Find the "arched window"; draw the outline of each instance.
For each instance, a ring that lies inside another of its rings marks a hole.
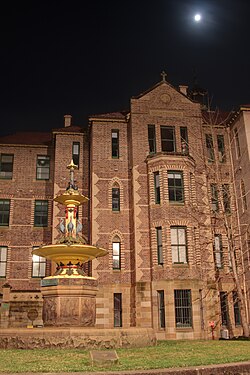
[[[115,236],[112,242],[112,265],[114,270],[120,270],[121,268],[121,245],[120,238],[117,236]]]

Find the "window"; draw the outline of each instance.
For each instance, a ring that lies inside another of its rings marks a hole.
[[[111,131],[112,139],[112,158],[119,158],[119,130],[113,130]]]
[[[231,210],[230,205],[230,199],[231,201],[230,195],[230,191],[229,184],[223,184],[222,187],[223,203],[223,205],[225,213],[230,213]]]
[[[210,185],[211,193],[211,205],[212,211],[217,212],[219,208],[218,195],[218,193],[217,184],[212,184]]]
[[[120,188],[116,187],[113,187],[112,190],[112,211],[120,211]]]
[[[79,169],[79,164],[80,158],[79,160],[80,154],[80,142],[73,142],[72,149],[72,155],[73,163],[78,166]]]
[[[224,136],[222,135],[217,135],[217,142],[219,158],[219,161],[223,163],[226,162],[225,146],[224,141]]]
[[[176,328],[181,328],[192,327],[192,305],[191,294],[191,290],[187,289],[188,290],[174,290],[175,313],[175,316]]]
[[[113,269],[121,270],[121,246],[120,241],[118,237],[116,237],[114,241],[112,243],[112,249],[113,265]]]
[[[215,234],[214,239],[214,259],[216,268],[223,268],[223,251],[222,242],[222,238],[220,234]]]
[[[49,180],[50,174],[50,157],[48,156],[38,155],[37,157],[37,161],[36,176],[37,180]]]
[[[182,153],[185,155],[188,155],[189,151],[188,138],[188,134],[187,127],[180,127],[181,146]]]
[[[157,290],[158,296],[158,301],[159,319],[159,324],[160,328],[165,328],[165,309],[164,294],[164,290],[159,290],[158,292]]]
[[[10,154],[1,154],[0,165],[0,179],[12,179],[13,171],[13,163],[14,155]]]
[[[48,201],[44,200],[36,200],[35,203],[34,223],[34,226],[37,227],[44,227],[48,226]]]
[[[9,224],[10,205],[10,200],[6,199],[2,200],[0,200],[0,226],[8,226]]]
[[[247,199],[246,195],[245,184],[243,180],[241,180],[241,194],[242,202],[243,212],[247,210]]]
[[[152,154],[156,153],[156,138],[155,129],[155,125],[148,125],[148,134],[149,150],[150,154]]]
[[[157,245],[157,254],[158,264],[161,265],[163,264],[163,259],[162,242],[162,227],[156,227],[156,231]]]
[[[184,194],[183,177],[183,173],[181,172],[169,171],[168,174],[168,188],[169,198],[169,202],[174,203],[184,203]]]
[[[228,312],[228,306],[227,293],[225,292],[220,292],[220,298],[221,316],[221,321],[222,325],[227,326],[228,326],[229,319]]]
[[[161,143],[162,151],[165,152],[175,152],[176,147],[175,146],[175,128],[171,126],[161,126]]]
[[[32,255],[32,277],[41,277],[39,278],[45,277],[46,265],[46,258],[38,256],[39,255]]]
[[[171,243],[172,259],[172,263],[186,263],[188,262],[187,257],[187,248],[186,231],[186,227],[172,227],[170,228],[171,234]]]
[[[154,182],[155,198],[155,202],[156,204],[160,204],[160,180],[159,171],[155,172],[154,173]]]
[[[241,322],[240,309],[238,295],[236,291],[233,291],[233,299],[234,315],[235,325],[238,326],[236,325],[241,325]]]
[[[206,134],[206,144],[207,154],[208,162],[213,162],[214,160],[214,152],[213,139],[211,134]]]
[[[6,275],[7,258],[7,247],[3,246],[0,246],[0,277],[5,277]]]
[[[241,151],[239,139],[238,129],[236,128],[235,127],[234,132],[235,145],[236,151],[236,155],[238,159],[241,155]]]
[[[122,294],[120,293],[114,293],[114,327],[122,327]]]

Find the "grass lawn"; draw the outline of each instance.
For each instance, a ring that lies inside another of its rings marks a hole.
[[[160,341],[157,346],[152,347],[125,349],[117,349],[119,360],[119,364],[108,368],[111,371],[122,370],[150,369],[193,366],[246,361],[250,360],[250,341],[204,341],[200,340],[198,341]],[[89,350],[71,349],[11,350],[0,350],[0,372],[71,372],[94,371],[105,371],[107,368],[91,367],[89,356]]]

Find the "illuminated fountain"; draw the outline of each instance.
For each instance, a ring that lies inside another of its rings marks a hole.
[[[83,268],[84,263],[101,256],[108,254],[106,250],[92,245],[88,245],[81,235],[82,225],[78,217],[78,207],[88,200],[88,198],[80,194],[74,180],[74,171],[77,167],[72,161],[67,167],[70,171],[70,181],[65,192],[53,199],[57,202],[65,205],[65,218],[61,220],[59,226],[62,236],[55,244],[45,245],[33,250],[32,254],[44,257],[56,263],[57,266],[55,274],[44,278],[41,283],[42,287],[42,293],[44,302],[43,313],[44,324],[47,326],[95,326],[95,299],[98,288],[96,279],[85,274]]]

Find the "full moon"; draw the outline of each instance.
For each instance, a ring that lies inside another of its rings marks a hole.
[[[200,22],[201,20],[201,15],[199,14],[195,14],[194,18],[195,22]]]

